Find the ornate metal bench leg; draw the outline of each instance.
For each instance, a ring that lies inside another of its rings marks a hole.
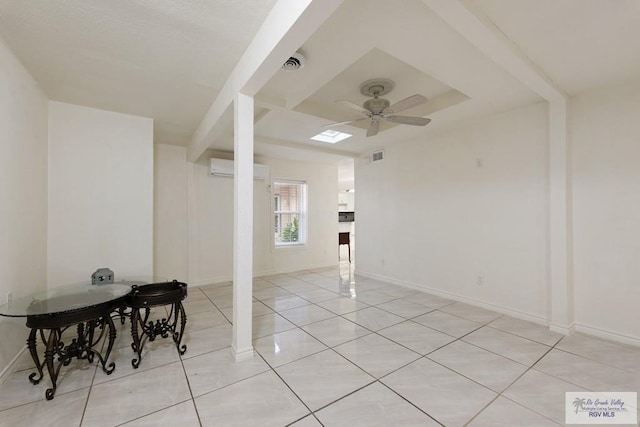
[[[180,346],[186,325],[187,318],[186,313],[183,306],[181,300],[175,304],[176,319],[174,323],[173,338],[177,349],[180,355],[182,355],[187,351],[187,346],[183,344],[184,345]],[[180,327],[177,331],[177,319],[179,313],[180,319]]]

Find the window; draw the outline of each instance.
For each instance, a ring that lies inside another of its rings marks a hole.
[[[275,246],[287,246],[304,244],[306,240],[306,183],[293,181],[276,181],[273,186],[274,208],[274,238]]]

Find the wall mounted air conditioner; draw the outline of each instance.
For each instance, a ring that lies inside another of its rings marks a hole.
[[[234,177],[234,161],[230,160],[214,158],[210,158],[210,167],[209,174],[210,176],[227,177]],[[267,165],[254,164],[254,180],[258,180],[262,181],[268,178],[269,170]]]

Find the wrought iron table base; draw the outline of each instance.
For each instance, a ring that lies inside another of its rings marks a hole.
[[[77,334],[68,345],[62,341],[62,334],[73,325],[63,326],[48,326],[41,318],[29,319],[27,324],[31,329],[27,342],[28,349],[33,360],[37,371],[28,376],[29,381],[34,385],[39,383],[44,376],[44,367],[46,367],[53,387],[46,390],[45,395],[47,400],[53,399],[57,388],[57,381],[61,368],[69,365],[72,359],[86,360],[91,364],[96,356],[104,372],[109,376],[115,369],[115,363],[106,364],[114,344],[116,336],[116,330],[110,315],[108,314],[96,319],[76,324]],[[44,359],[42,362],[36,348],[36,339],[38,335],[45,346]],[[106,334],[108,338],[107,350],[104,355],[93,348],[102,341]]]
[[[131,311],[127,309],[127,307],[122,306],[117,309],[111,316],[113,319],[119,319],[121,324],[124,325],[126,321],[126,317],[131,317]]]

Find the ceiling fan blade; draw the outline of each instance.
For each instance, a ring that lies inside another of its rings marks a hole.
[[[331,123],[320,126],[323,128],[329,128],[341,125],[355,123],[364,120],[368,119],[366,118],[367,117],[359,119],[346,121],[343,122]]]
[[[397,113],[421,104],[427,102],[427,98],[420,94],[416,94],[397,102],[383,110],[382,114],[390,114]]]
[[[337,100],[335,102],[345,106],[351,109],[359,112],[368,116],[368,118],[371,114],[371,112],[358,105],[346,100]]]
[[[321,126],[323,128],[328,128],[337,126],[351,123],[355,122],[355,120],[351,120],[349,121],[339,122],[326,124]]]
[[[366,135],[367,137],[374,136],[378,133],[379,129],[379,120],[373,119],[367,131]]]
[[[424,126],[431,122],[431,119],[427,118],[418,117],[404,116],[397,116],[388,116],[384,118],[391,122],[402,124],[412,125],[419,126]]]

